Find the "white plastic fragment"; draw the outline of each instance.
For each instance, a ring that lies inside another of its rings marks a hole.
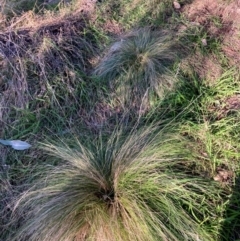
[[[8,145],[12,147],[13,149],[18,150],[25,150],[31,147],[32,146],[28,143],[24,141],[18,140],[6,140],[0,139],[0,143],[4,145]]]

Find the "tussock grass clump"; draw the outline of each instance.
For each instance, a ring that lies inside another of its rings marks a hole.
[[[183,171],[186,164],[190,162],[192,156],[184,150],[185,142],[181,142],[178,138],[161,133],[157,134],[153,128],[147,128],[140,131],[134,131],[126,136],[118,131],[105,143],[101,139],[84,147],[78,140],[74,147],[63,143],[61,145],[47,144],[43,147],[55,158],[61,160],[58,166],[48,166],[46,171],[41,173],[41,178],[34,181],[33,186],[18,198],[15,203],[15,210],[20,213],[25,221],[22,221],[14,236],[8,239],[12,241],[31,240],[47,241],[54,240],[65,241],[72,240],[127,241],[134,240],[138,241],[181,240],[214,240],[204,228],[204,221],[214,219],[214,203],[218,198],[217,192],[210,182],[200,178],[194,178]]]
[[[94,74],[104,81],[110,84],[110,85],[117,93],[122,102],[133,103],[137,105],[142,102],[142,98],[149,95],[153,92],[162,98],[166,90],[172,89],[176,81],[176,76],[171,71],[171,66],[174,60],[177,60],[176,52],[177,50],[177,41],[173,40],[173,36],[171,32],[167,31],[152,31],[148,27],[128,34],[117,42],[113,44],[104,58],[100,62],[96,68]]]
[[[13,187],[11,184],[9,174],[9,166],[6,166],[8,165],[2,163],[2,159],[0,162],[0,217],[1,215],[0,224],[0,231],[1,235],[0,236],[1,240],[5,240],[5,234],[6,236],[9,231],[9,222],[11,214],[10,205],[11,201],[13,198],[14,194]],[[3,159],[4,153],[2,149],[1,148],[0,151]]]

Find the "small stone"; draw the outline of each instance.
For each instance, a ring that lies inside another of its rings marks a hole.
[[[222,180],[221,176],[217,174],[213,179],[216,181],[222,181]]]
[[[174,8],[178,10],[182,7],[181,6],[177,1],[174,1],[173,4]]]
[[[187,30],[187,26],[182,24],[181,26],[180,24],[178,31],[181,32],[185,32]]]
[[[196,22],[192,21],[194,22],[190,22],[191,25],[196,26],[200,26],[200,23],[198,22]]]
[[[201,154],[205,157],[208,157],[208,154],[205,152],[204,152]]]
[[[207,46],[207,40],[206,39],[202,39],[201,41],[203,46]]]
[[[229,175],[228,171],[224,170],[220,171],[219,172],[220,177],[221,176],[223,180],[227,180],[229,177]]]
[[[228,182],[233,176],[233,172],[229,170],[220,169],[216,171],[218,171],[218,172],[214,178],[212,178],[216,181],[223,182]]]

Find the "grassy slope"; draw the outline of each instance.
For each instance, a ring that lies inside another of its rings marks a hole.
[[[108,0],[99,5],[92,17],[78,13],[73,8],[61,6],[61,11],[54,15],[51,10],[37,15],[32,13],[12,20],[14,24],[10,25],[11,15],[6,25],[13,26],[7,29],[3,27],[3,32],[0,37],[3,44],[10,37],[11,45],[1,45],[1,49],[7,57],[0,60],[3,67],[0,73],[1,105],[0,133],[2,138],[27,140],[37,146],[37,141],[52,139],[57,135],[66,140],[71,139],[72,133],[87,143],[89,139],[83,137],[91,135],[90,141],[94,142],[100,131],[105,141],[114,128],[123,119],[122,124],[130,129],[138,121],[147,124],[161,120],[163,123],[170,122],[177,126],[179,134],[190,141],[187,147],[197,161],[191,168],[191,172],[204,178],[218,179],[222,180],[222,189],[229,195],[229,199],[223,199],[223,204],[219,203],[215,210],[219,215],[226,209],[223,219],[220,215],[218,220],[206,225],[218,240],[235,240],[239,235],[233,226],[231,234],[223,230],[229,228],[229,220],[238,226],[239,204],[233,183],[239,179],[239,151],[240,147],[238,137],[240,129],[238,108],[237,104],[233,104],[232,97],[238,104],[240,82],[236,71],[221,54],[221,42],[210,37],[207,46],[202,46],[202,39],[207,36],[207,29],[197,26],[193,26],[177,12],[173,10],[171,1],[162,1],[152,0],[147,2],[139,0],[133,2],[125,0],[118,3]],[[179,81],[175,89],[162,98],[153,94],[146,112],[133,114],[127,112],[127,108],[119,103],[119,99],[116,92],[109,87],[108,82],[103,84],[99,80],[97,76],[92,76],[93,68],[99,61],[99,56],[105,55],[104,47],[125,35],[117,36],[119,28],[124,33],[143,26],[149,26],[153,29],[169,28],[176,31],[182,23],[188,27],[185,33],[180,38],[182,42],[190,47],[183,59],[179,58],[172,65],[170,70],[176,75]],[[25,188],[21,184],[31,183],[39,173],[38,162],[48,165],[57,165],[59,160],[50,159],[36,148],[20,153],[1,146],[0,152],[2,157],[0,173],[1,189],[1,198],[0,207],[3,218],[0,224],[6,224],[9,220],[9,201]],[[185,59],[197,53],[206,56],[210,56],[214,53],[221,64],[223,75],[213,81],[203,77]],[[1,238],[5,239],[14,230],[16,223],[9,226],[1,226],[2,234]],[[31,30],[16,30],[20,28],[24,29],[23,25],[30,26]],[[192,1],[180,1],[181,5]],[[80,1],[75,1],[76,6],[80,6]],[[139,120],[139,114],[144,116]],[[39,23],[35,27],[36,19]]]

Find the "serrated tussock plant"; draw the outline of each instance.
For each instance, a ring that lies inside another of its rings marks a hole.
[[[103,59],[98,64],[95,69],[94,74],[99,77],[99,79],[108,83],[117,93],[119,98],[124,102],[131,103],[133,100],[135,104],[141,103],[143,97],[148,93],[155,92],[159,97],[163,97],[166,90],[172,89],[177,79],[173,72],[171,70],[171,66],[177,58],[176,50],[179,50],[179,42],[175,39],[174,41],[173,34],[169,31],[154,31],[149,28],[145,28],[133,32],[123,37],[112,45]]]
[[[22,215],[22,220],[19,228],[14,235],[8,239],[12,241],[28,240],[35,241],[72,241],[80,240],[103,241],[179,241],[214,240],[204,228],[204,221],[214,218],[214,202],[218,196],[210,181],[190,176],[183,170],[187,163],[192,162],[190,153],[185,150],[186,143],[175,136],[157,132],[152,127],[124,135],[122,131],[116,131],[106,143],[100,138],[87,146],[82,145],[77,139],[75,146],[64,143],[52,144],[45,144],[44,148],[53,158],[61,160],[57,166],[47,166],[47,171],[41,173],[40,178],[25,192],[16,200],[14,209],[18,215]],[[13,219],[18,217],[13,215]]]

